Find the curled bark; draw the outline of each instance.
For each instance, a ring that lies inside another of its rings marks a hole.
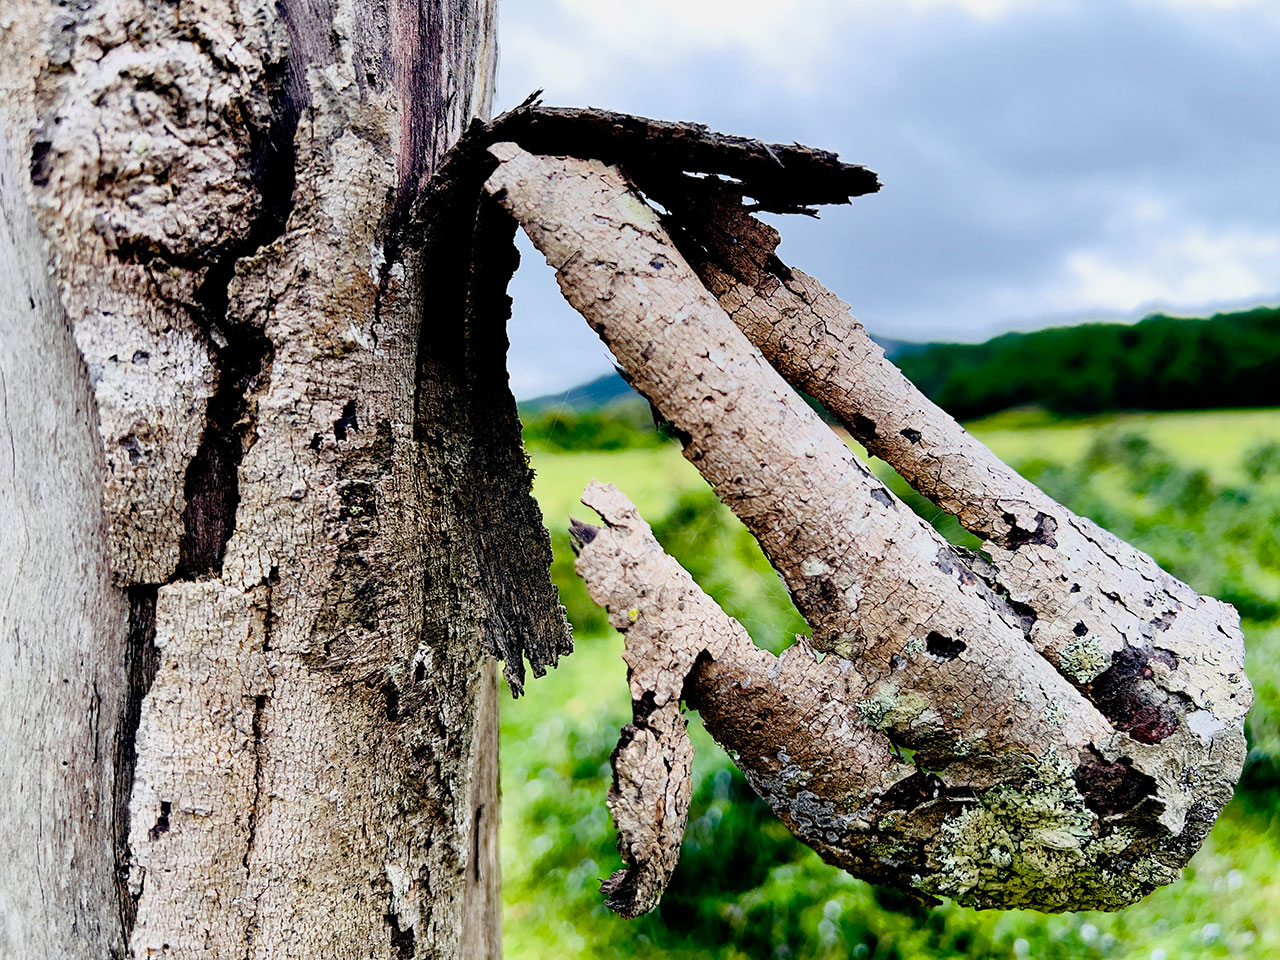
[[[762,229],[728,206],[696,250],[707,288],[625,175],[597,161],[533,156],[512,143],[490,148],[500,163],[485,187],[515,216],[554,268],[565,296],[603,338],[637,387],[685,437],[685,453],[757,537],[813,629],[812,647],[836,655],[821,662],[794,653],[763,672],[777,688],[765,696],[755,655],[718,653],[702,640],[718,615],[695,603],[669,561],[635,559],[648,529],[610,497],[589,496],[611,526],[583,546],[579,569],[628,637],[633,702],[667,706],[686,678],[710,731],[733,750],[752,783],[797,834],[829,860],[863,877],[979,905],[1068,909],[1121,907],[1175,878],[1230,795],[1243,760],[1243,718],[1251,699],[1235,612],[1175,581],[1144,556],[1068,513],[975,446],[943,413],[926,405],[855,335],[842,303],[776,263]],[[767,346],[782,371],[850,418],[897,425],[901,442],[881,445],[905,464],[927,430],[929,458],[912,479],[945,502],[947,485],[1001,552],[994,574],[961,556],[884,488],[790,388],[738,325]],[[855,764],[864,779],[831,773],[849,760],[850,739],[824,736],[822,724],[797,723],[813,693],[882,758],[892,745],[914,751],[915,772]],[[666,831],[665,806],[653,807],[648,776],[623,777],[633,762],[623,751],[618,788],[637,786],[626,802],[651,813],[648,826],[618,823],[625,836]],[[669,841],[655,846],[660,865],[625,856],[647,903],[667,874]]]

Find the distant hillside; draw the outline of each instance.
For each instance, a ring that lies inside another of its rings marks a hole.
[[[615,371],[560,393],[550,394],[519,402],[521,413],[538,413],[555,409],[578,411],[596,409],[607,406],[616,401],[638,396],[620,375]]]
[[[1062,416],[1118,411],[1280,406],[1280,308],[1259,308],[1249,311],[1219,314],[1203,319],[1153,315],[1135,324],[1093,323],[999,336],[980,344],[930,343],[918,344],[876,337],[888,355],[925,394],[958,419],[970,419],[1021,405],[1037,405]],[[549,395],[521,403],[522,413],[595,411],[636,395],[620,376],[614,372],[560,394]]]

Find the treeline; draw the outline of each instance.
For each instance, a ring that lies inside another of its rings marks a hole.
[[[521,410],[525,444],[558,451],[578,451],[587,450],[610,451],[660,446],[668,439],[659,429],[646,402],[633,394],[630,398],[616,399],[598,408],[579,409],[569,406]]]
[[[1206,320],[1153,315],[1135,324],[1095,323],[999,336],[979,345],[936,343],[898,349],[891,358],[927,396],[958,419],[971,419],[1021,405],[1038,405],[1055,414],[1068,416],[1118,411],[1280,406],[1280,309],[1260,308],[1244,312],[1218,314]]]

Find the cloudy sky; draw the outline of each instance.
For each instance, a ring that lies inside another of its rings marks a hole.
[[[1280,5],[1266,0],[644,0],[500,0],[499,110],[512,106],[540,86],[547,104],[593,105],[667,119],[696,120],[726,132],[821,146],[878,171],[882,192],[824,212],[821,219],[780,218],[783,259],[814,274],[841,295],[873,332],[901,339],[983,340],[994,333],[1090,318],[1133,319],[1155,308],[1193,314],[1218,307],[1280,301]],[[609,353],[560,298],[548,268],[522,237],[523,265],[513,285],[511,380],[518,398],[563,389],[610,370]]]

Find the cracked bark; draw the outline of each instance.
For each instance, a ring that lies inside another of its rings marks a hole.
[[[534,506],[503,366],[504,286],[515,261],[504,213],[481,217],[414,203],[467,123],[488,113],[493,85],[495,8],[491,0],[206,3],[180,17],[145,0],[112,0],[72,11],[22,2],[7,7],[0,66],[0,200],[5,290],[2,363],[7,481],[0,574],[0,634],[7,704],[0,716],[10,868],[0,880],[4,956],[473,957],[497,955],[496,674],[490,652],[504,655],[513,688],[569,650],[563,615],[547,577],[550,547]],[[515,543],[522,559],[508,571],[496,560]]]
[[[579,570],[626,637],[636,727],[624,733],[611,794],[626,870],[605,885],[612,906],[631,916],[653,906],[675,862],[688,757],[673,692],[682,689],[780,817],[825,858],[863,877],[979,905],[1049,909],[1120,908],[1176,877],[1231,794],[1244,757],[1243,720],[1251,700],[1235,611],[1167,576],[1148,558],[1065,510],[1015,475],[923,398],[889,365],[835,297],[773,256],[776,239],[715,182],[697,187],[677,168],[641,181],[670,211],[680,247],[624,174],[596,160],[533,155],[513,143],[495,143],[489,150],[499,163],[485,186],[515,216],[554,268],[563,293],[604,340],[639,391],[685,436],[685,453],[761,543],[813,630],[811,648],[831,654],[819,662],[798,646],[776,661],[741,644],[741,631],[700,596],[618,494],[591,490],[585,500],[603,514],[607,528],[582,536]],[[779,371],[841,415],[870,446],[991,544],[991,561],[963,557],[892,496],[787,385]],[[914,750],[914,767],[887,758],[890,745]],[[740,641],[716,647],[725,633]]]

